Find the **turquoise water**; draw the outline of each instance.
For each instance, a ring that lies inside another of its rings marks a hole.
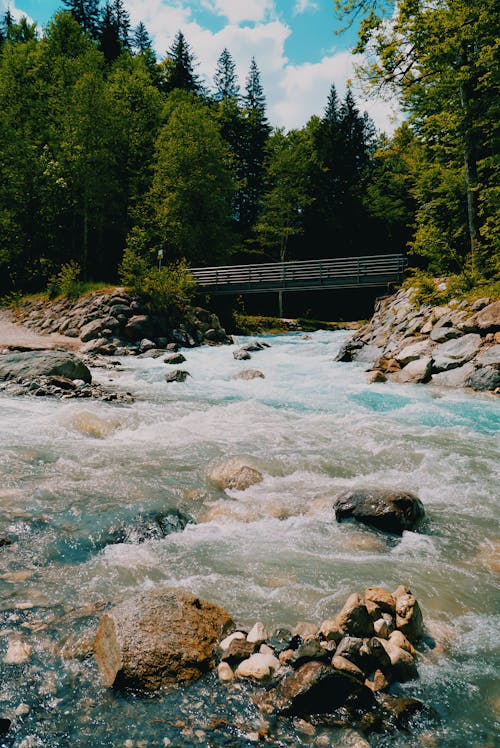
[[[308,341],[297,335],[267,338],[272,348],[253,354],[250,362],[234,361],[231,347],[191,349],[183,366],[192,376],[183,384],[165,384],[162,360],[122,358],[119,370],[95,370],[94,379],[135,393],[134,405],[0,397],[0,537],[10,537],[14,544],[0,548],[1,662],[12,638],[20,637],[34,649],[24,665],[0,664],[0,715],[27,703],[30,713],[18,716],[8,746],[124,746],[127,740],[144,745],[249,745],[262,719],[243,690],[223,694],[211,677],[187,689],[147,699],[120,696],[101,687],[94,659],[62,659],[60,647],[94,633],[98,612],[84,607],[112,602],[161,583],[182,586],[225,607],[242,626],[261,620],[270,628],[331,617],[349,593],[375,583],[391,588],[408,583],[419,599],[429,631],[439,645],[422,656],[419,680],[404,685],[404,692],[419,697],[436,709],[441,719],[434,746],[494,746],[497,740],[499,619],[498,578],[500,543],[498,512],[500,404],[494,397],[420,386],[367,385],[363,365],[335,363],[334,358],[346,333],[316,332]],[[336,524],[331,505],[336,492],[354,485],[374,485],[415,491],[427,507],[428,523],[423,533],[405,533],[400,541],[384,537],[366,528]],[[133,526],[138,513],[177,507],[196,521],[178,533],[140,543],[102,543],[117,521]],[[264,481],[242,492],[216,490],[207,477],[212,466],[231,457],[247,457],[264,475]],[[345,733],[329,731],[309,737],[287,721],[270,726],[266,745],[314,745],[318,737],[328,745],[347,745]],[[392,735],[372,738],[373,745],[424,746],[429,736]],[[243,382],[232,377],[243,368],[259,368],[266,378]]]

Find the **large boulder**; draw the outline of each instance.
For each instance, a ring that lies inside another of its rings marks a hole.
[[[500,329],[500,299],[483,308],[475,315],[464,323],[464,329],[469,330],[478,331],[482,333],[494,332]]]
[[[85,364],[75,355],[66,351],[52,350],[42,350],[40,351],[28,351],[8,353],[0,356],[0,379],[31,380],[40,377],[57,375],[73,380],[80,379],[87,383],[91,382],[91,373]]]
[[[127,339],[134,341],[138,341],[144,338],[154,338],[158,330],[154,318],[149,315],[135,315],[130,318],[124,329],[124,333]]]
[[[471,361],[462,366],[435,374],[432,375],[430,383],[434,385],[449,387],[465,387],[469,378],[475,370],[475,366]]]
[[[425,511],[422,503],[418,497],[409,492],[372,488],[357,488],[344,491],[335,499],[334,506],[336,518],[339,522],[351,518],[382,531],[399,535],[405,530],[414,530],[425,516]]]
[[[215,665],[215,652],[221,636],[232,624],[229,614],[218,606],[201,599],[186,590],[171,588],[162,588],[141,593],[105,613],[101,619],[94,644],[94,651],[105,686],[152,691],[164,686],[188,682],[199,678]]]
[[[481,336],[477,334],[471,333],[458,338],[449,340],[439,345],[434,349],[433,354],[434,362],[433,367],[435,371],[443,371],[461,366],[472,359],[478,352],[482,343]]]

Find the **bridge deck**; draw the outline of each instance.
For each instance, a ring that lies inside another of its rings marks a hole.
[[[201,268],[192,268],[191,271],[200,286],[209,293],[216,294],[260,293],[278,291],[320,290],[330,288],[348,288],[361,286],[381,287],[390,282],[400,281],[406,266],[405,255],[395,254],[384,255],[287,262]]]

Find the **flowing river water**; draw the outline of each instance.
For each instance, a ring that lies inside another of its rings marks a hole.
[[[138,400],[129,406],[100,402],[0,396],[0,535],[15,542],[0,548],[0,715],[15,715],[12,728],[0,744],[24,748],[80,746],[251,746],[262,719],[242,685],[225,692],[213,674],[192,686],[148,698],[117,693],[101,686],[94,658],[83,655],[94,631],[98,606],[159,585],[181,586],[224,607],[241,626],[262,620],[268,629],[332,617],[350,593],[371,585],[409,585],[420,602],[428,629],[438,645],[422,654],[419,679],[405,684],[400,692],[423,699],[441,718],[432,733],[378,735],[369,738],[374,746],[498,746],[498,666],[500,619],[498,584],[500,534],[498,523],[500,403],[491,396],[417,386],[366,383],[364,365],[333,362],[346,333],[319,331],[306,340],[299,334],[267,338],[272,347],[254,354],[249,366],[260,369],[267,378],[245,381],[232,379],[247,363],[233,360],[231,347],[189,349],[184,367],[193,375],[185,383],[165,384],[162,359],[123,358],[117,370],[94,370],[94,380],[132,392]],[[336,523],[332,507],[334,493],[353,485],[392,487],[415,491],[425,504],[429,520],[421,533],[405,532],[402,538],[387,537],[360,525]],[[132,525],[139,512],[175,507],[189,514],[196,522],[162,539],[98,545],[118,520]],[[264,474],[264,481],[243,491],[220,491],[206,479],[211,466],[232,457],[245,457]],[[267,746],[348,745],[346,732],[323,729],[312,735],[287,720],[271,726]],[[9,643],[18,638],[33,648],[28,659],[20,664],[3,663]]]

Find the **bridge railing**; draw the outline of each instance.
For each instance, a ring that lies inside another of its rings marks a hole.
[[[250,286],[274,284],[284,288],[295,285],[299,282],[320,284],[329,282],[333,279],[354,278],[361,286],[365,277],[401,275],[406,267],[406,259],[404,255],[396,254],[383,255],[285,262],[198,268],[190,268],[199,285],[216,287],[236,285],[241,286]]]

